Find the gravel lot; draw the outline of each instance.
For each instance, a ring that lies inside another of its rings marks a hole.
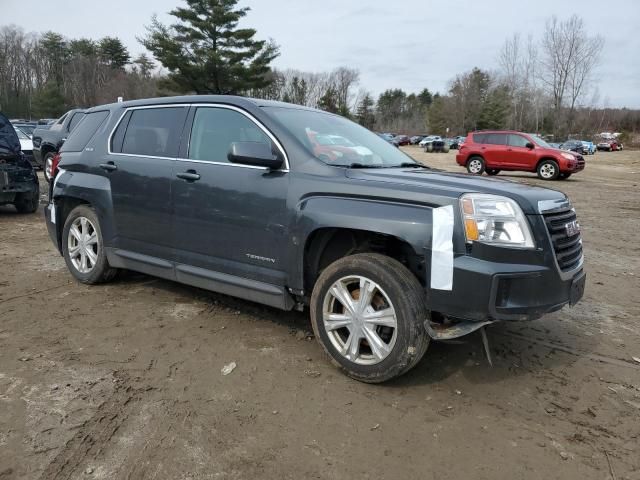
[[[583,228],[588,284],[583,302],[534,322],[494,325],[488,330],[494,364],[491,368],[484,358],[479,333],[451,343],[433,343],[419,367],[395,382],[377,386],[361,384],[344,377],[330,366],[311,334],[307,314],[283,312],[130,272],[109,285],[90,287],[75,284],[48,237],[41,213],[20,216],[11,207],[0,207],[0,479],[227,479],[483,478],[640,479],[640,363],[632,358],[640,358],[640,152],[624,151],[587,156],[587,170],[564,182],[543,183],[527,173],[500,177],[564,190],[572,198]],[[425,154],[413,146],[405,151],[435,167],[462,172],[450,154]],[[233,360],[238,367],[225,377],[220,369]]]

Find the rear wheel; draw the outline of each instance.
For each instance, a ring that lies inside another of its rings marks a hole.
[[[413,274],[399,262],[383,255],[368,253],[348,256],[334,262],[322,272],[314,287],[311,300],[311,320],[315,335],[334,364],[349,376],[357,380],[369,383],[383,382],[403,374],[417,364],[426,351],[429,341],[423,322],[429,318],[422,287]]]
[[[44,177],[48,183],[51,179],[51,172],[52,162],[55,155],[55,153],[51,152],[47,152],[49,153],[46,153],[43,159],[43,167]]]
[[[100,224],[96,212],[89,205],[80,205],[73,209],[66,219],[63,230],[62,242],[63,254],[66,263],[71,273],[78,281],[88,284],[96,284],[111,280],[118,270],[110,267],[106,256]]]
[[[537,172],[540,179],[547,180],[556,180],[560,173],[558,164],[553,160],[544,160],[538,165]]]
[[[474,156],[469,159],[467,163],[467,169],[469,173],[476,175],[481,175],[485,170],[485,163],[482,158],[478,156]]]
[[[487,168],[486,171],[487,175],[494,176],[499,174],[500,173],[500,169],[495,169]]]
[[[433,145],[434,144],[430,143],[426,145],[425,150],[426,152],[431,153],[433,152]]]

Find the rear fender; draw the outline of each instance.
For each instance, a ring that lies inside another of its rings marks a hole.
[[[56,207],[56,224],[60,230],[64,224],[65,218],[59,218],[61,211],[58,207],[62,202],[64,198],[74,198],[90,204],[96,211],[99,219],[105,245],[108,246],[112,244],[112,240],[115,235],[115,227],[112,221],[113,215],[113,207],[109,180],[103,176],[80,172],[72,172],[60,169],[60,173],[56,177],[52,189],[52,199]]]

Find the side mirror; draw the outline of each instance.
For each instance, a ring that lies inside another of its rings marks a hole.
[[[264,167],[271,169],[277,169],[282,166],[283,160],[281,156],[272,154],[271,145],[259,142],[233,142],[230,147],[227,157],[230,162],[233,163]]]
[[[534,149],[535,147],[535,146],[532,142],[528,142],[525,146],[526,146],[526,148],[530,149]]]

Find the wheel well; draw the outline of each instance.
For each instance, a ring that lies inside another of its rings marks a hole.
[[[55,202],[57,213],[57,217],[56,221],[59,222],[59,227],[57,232],[59,249],[61,250],[62,246],[62,233],[66,219],[70,212],[79,205],[90,205],[90,203],[84,200],[74,197],[59,197]]]
[[[408,268],[416,277],[420,283],[424,285],[424,258],[416,253],[412,246],[406,242],[394,236],[363,230],[340,228],[322,228],[313,232],[307,240],[304,252],[304,290],[309,296],[318,277],[325,268],[335,261],[346,256],[358,253],[381,253],[397,260]]]
[[[55,148],[53,146],[46,144],[41,147],[41,148],[43,159],[46,154],[55,152]]]

